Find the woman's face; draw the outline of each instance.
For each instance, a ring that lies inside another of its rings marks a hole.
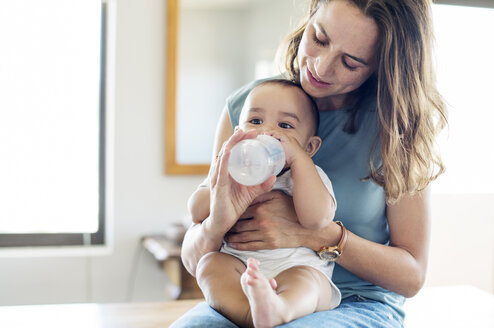
[[[298,62],[300,69],[300,82],[305,91],[316,99],[320,110],[336,109],[344,106],[348,93],[355,90],[370,77],[376,68],[376,60],[375,55],[378,38],[378,30],[374,20],[366,16],[352,3],[342,0],[335,0],[319,8],[309,21],[302,38],[298,51]]]

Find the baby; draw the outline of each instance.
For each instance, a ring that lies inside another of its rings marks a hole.
[[[341,294],[331,280],[334,264],[321,260],[313,250],[306,248],[284,248],[271,250],[241,251],[224,242],[220,252],[209,253],[202,258],[197,267],[196,277],[209,305],[240,326],[270,327],[282,324],[311,313],[335,308],[341,300]],[[265,81],[254,88],[247,98],[240,116],[239,129],[246,131],[254,130],[259,134],[267,134],[279,139],[284,148],[286,159],[286,166],[277,177],[273,189],[280,190],[292,196],[299,223],[308,229],[320,229],[330,224],[334,216],[336,204],[330,180],[322,170],[314,165],[311,158],[321,146],[321,139],[316,135],[319,118],[319,114],[315,104],[299,85],[287,80],[278,79]],[[209,216],[210,189],[207,183],[200,186],[189,199],[189,207],[194,223],[200,223]]]

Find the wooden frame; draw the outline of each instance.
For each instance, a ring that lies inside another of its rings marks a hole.
[[[177,63],[179,23],[179,0],[167,0],[166,11],[166,57],[165,68],[166,72],[165,89],[166,100],[165,105],[165,174],[177,175],[184,174],[207,174],[209,170],[209,164],[181,164],[177,162],[176,157],[176,104],[177,90],[176,86],[177,78]]]

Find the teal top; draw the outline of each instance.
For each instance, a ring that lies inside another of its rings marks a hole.
[[[318,134],[322,139],[322,146],[313,158],[314,162],[324,170],[331,180],[338,205],[335,216],[335,220],[340,220],[348,230],[357,235],[371,241],[385,245],[389,244],[389,230],[386,212],[385,194],[383,188],[379,186],[369,179],[362,181],[368,174],[370,154],[378,133],[376,102],[374,99],[362,103],[358,111],[356,122],[357,131],[352,134],[345,132],[343,128],[350,114],[348,110],[344,108],[336,110],[320,112],[320,121]],[[403,304],[406,298],[362,279],[336,264],[333,276],[333,280],[342,293],[342,299],[355,295],[365,298],[380,301],[390,305],[404,318]],[[264,80],[257,80],[239,89],[226,100],[232,127],[236,127],[239,122],[240,113],[246,98],[252,88]],[[375,164],[379,164],[381,160],[378,147],[377,154],[373,155]]]

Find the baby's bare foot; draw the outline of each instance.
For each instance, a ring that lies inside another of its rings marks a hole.
[[[283,323],[280,311],[282,306],[282,301],[275,291],[276,286],[276,282],[273,278],[269,280],[260,272],[257,260],[249,258],[247,262],[247,267],[241,278],[241,282],[242,288],[249,301],[254,327],[271,327]]]

